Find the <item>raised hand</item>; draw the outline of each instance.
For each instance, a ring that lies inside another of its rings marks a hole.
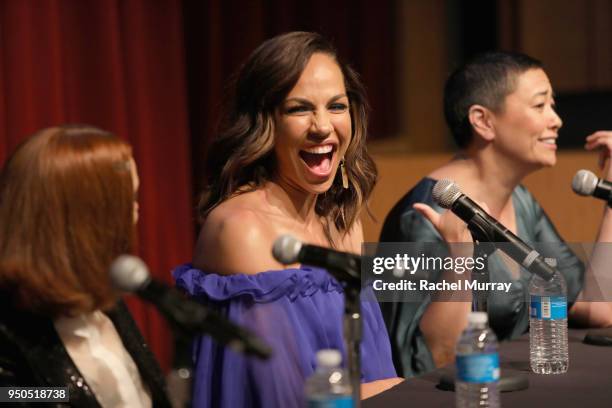
[[[612,180],[612,170],[610,164],[610,159],[612,152],[612,131],[598,131],[586,137],[585,150],[599,150],[599,157],[598,164],[600,169],[604,170],[604,177],[608,180]]]
[[[437,212],[427,204],[417,203],[412,207],[430,221],[445,241],[449,243],[468,242],[472,242],[472,238],[467,226],[468,225],[450,211],[446,210],[441,214]]]

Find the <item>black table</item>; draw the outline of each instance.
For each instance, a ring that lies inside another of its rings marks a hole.
[[[581,343],[587,330],[569,330],[569,369],[566,374],[554,375],[540,375],[532,373],[529,367],[529,340],[527,335],[515,341],[500,343],[501,372],[514,370],[526,375],[529,381],[529,389],[500,394],[503,408],[516,407],[524,408],[535,407],[577,407],[582,408],[601,407],[612,408],[612,347],[593,346]],[[362,408],[387,407],[400,407],[404,408],[423,407],[454,407],[455,392],[441,390],[437,387],[441,376],[446,370],[438,370],[423,376],[409,379],[389,390],[362,402]]]

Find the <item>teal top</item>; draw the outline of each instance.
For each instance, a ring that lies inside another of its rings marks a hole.
[[[522,184],[514,190],[512,197],[515,210],[518,236],[527,243],[533,245],[543,256],[556,258],[559,271],[564,275],[568,289],[568,301],[570,305],[575,301],[582,288],[585,267],[583,263],[562,239],[549,218],[535,199]],[[431,301],[428,293],[418,293],[418,302],[381,302],[382,313],[390,335],[394,363],[399,375],[406,377],[422,374],[435,368],[432,357],[419,326],[422,315]],[[500,340],[512,339],[522,335],[528,330],[529,322],[528,286],[531,274],[521,268],[520,279],[514,280],[502,260],[494,254],[489,259],[488,267],[491,282],[513,282],[509,293],[497,292],[488,299],[489,323]],[[433,202],[431,192],[436,180],[424,178],[397,203],[386,218],[380,238],[380,242],[443,242],[442,238],[430,222],[411,207],[419,202],[427,204],[439,212],[445,211]],[[428,276],[429,281],[435,280],[437,276]]]

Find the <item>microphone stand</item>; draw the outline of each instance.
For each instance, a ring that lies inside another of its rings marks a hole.
[[[360,296],[361,292],[360,268],[358,264],[353,264],[344,270],[340,268],[328,268],[327,271],[338,281],[342,284],[345,299],[343,323],[344,338],[347,355],[347,366],[349,374],[355,408],[360,408],[361,404],[361,369],[360,346],[362,338],[362,324]]]
[[[473,223],[467,225],[475,245],[474,255],[486,258],[488,260],[490,256],[496,249],[493,234],[488,230],[486,222],[478,216],[474,216]],[[506,367],[500,374],[499,387],[500,391],[505,392],[517,391],[529,388],[529,382],[526,376],[519,372],[509,372]],[[488,302],[489,292],[487,289],[479,290],[476,285],[473,290],[472,310],[480,312],[488,312]],[[472,279],[477,281],[486,283],[490,282],[490,277],[488,263],[485,261],[485,266],[481,271],[475,274],[472,270]]]
[[[472,294],[472,311],[483,312],[488,312],[488,297],[489,295],[488,290],[479,290],[477,285],[475,285]],[[474,233],[471,233],[475,244],[474,253],[474,257],[482,257],[487,259],[496,249],[492,243],[479,241],[474,237]],[[479,283],[486,283],[490,282],[489,270],[486,262],[484,268],[478,272],[472,271],[472,281],[475,281]]]
[[[343,285],[343,289],[345,301],[343,324],[344,337],[347,356],[347,364],[352,390],[352,394],[355,408],[360,408],[361,404],[361,353],[360,346],[362,338],[362,322],[360,297],[361,293],[361,266],[357,263],[352,261],[351,265],[344,268],[327,268],[328,273]]]
[[[473,224],[468,224],[475,246],[473,255],[488,258],[496,249],[494,242],[493,234],[490,234],[487,228],[487,223],[479,217],[475,215]],[[500,392],[507,392],[523,390],[529,388],[529,382],[527,376],[515,370],[505,367],[500,374],[500,379],[498,384]],[[472,311],[484,312],[488,312],[488,304],[489,290],[479,290],[476,285],[473,290],[472,307]],[[490,277],[487,263],[485,263],[485,267],[477,273],[472,272],[472,280],[486,283],[490,281]],[[455,390],[454,385],[454,377],[445,372],[440,379],[440,388],[446,390]]]
[[[344,334],[347,353],[347,362],[354,403],[354,408],[360,408],[360,402],[361,392],[360,388],[361,382],[361,373],[360,346],[362,338],[362,324],[360,294],[361,290],[360,286],[346,284],[344,289],[345,297],[344,320]]]

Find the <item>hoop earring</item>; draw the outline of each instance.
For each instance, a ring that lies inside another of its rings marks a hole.
[[[341,173],[342,185],[344,189],[348,189],[349,187],[348,177],[347,174],[345,164],[345,160],[343,157],[340,162],[340,169]]]

